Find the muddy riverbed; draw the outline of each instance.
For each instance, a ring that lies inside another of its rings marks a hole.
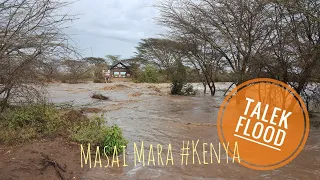
[[[320,130],[312,128],[310,132],[310,136],[304,149],[293,161],[284,167],[271,171],[257,171],[246,168],[236,163],[232,163],[232,157],[227,158],[222,146],[220,165],[215,159],[210,164],[210,152],[208,152],[206,160],[208,164],[204,164],[202,147],[203,143],[211,143],[218,149],[219,140],[216,125],[217,112],[224,97],[223,95],[224,91],[218,91],[216,96],[212,97],[208,94],[205,95],[201,93],[194,97],[188,97],[172,96],[168,95],[169,84],[157,84],[111,83],[109,84],[52,84],[48,86],[51,101],[55,103],[70,103],[79,108],[100,108],[104,113],[107,125],[118,124],[123,130],[124,135],[129,141],[128,147],[126,151],[126,163],[128,166],[122,167],[123,160],[120,156],[120,167],[114,167],[102,168],[98,167],[92,168],[82,177],[85,179],[90,179],[94,180],[103,179],[320,179]],[[191,141],[199,140],[198,151],[200,164],[196,155],[194,164],[193,165],[192,148],[189,152],[188,165],[181,165],[181,157],[180,155],[183,141]],[[140,147],[142,140],[145,148],[145,167],[141,162],[134,165],[134,142]],[[174,161],[174,166],[171,161],[166,165],[159,164],[156,149],[157,144],[162,144],[162,157],[165,164],[167,159],[168,144],[171,144],[171,148]],[[94,93],[100,93],[111,98],[111,101],[102,101],[89,98]],[[152,161],[148,166],[150,144],[154,146],[155,167]],[[229,83],[222,83],[218,85],[218,90],[224,90],[228,87]]]

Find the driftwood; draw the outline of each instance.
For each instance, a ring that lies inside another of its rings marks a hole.
[[[110,98],[101,94],[94,94],[90,97],[94,99],[105,100],[110,100]]]
[[[54,167],[57,175],[61,180],[66,180],[63,176],[61,172],[62,170],[62,172],[66,172],[66,164],[65,166],[64,164],[65,167],[63,167],[57,162],[49,158],[49,156],[42,153],[40,154],[44,157],[43,164],[44,166],[42,170],[43,172],[49,165],[50,167],[50,165]]]

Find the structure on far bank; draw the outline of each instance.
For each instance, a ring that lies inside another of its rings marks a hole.
[[[131,73],[129,67],[124,64],[125,63],[119,62],[110,67],[111,75],[112,77],[117,78],[125,78],[130,77]]]

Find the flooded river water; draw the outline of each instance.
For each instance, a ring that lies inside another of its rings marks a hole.
[[[51,101],[55,103],[72,102],[75,106],[82,107],[91,107],[100,108],[105,111],[104,116],[108,125],[116,124],[123,129],[124,136],[130,141],[126,151],[126,162],[128,166],[122,167],[123,160],[120,157],[120,167],[97,168],[92,168],[84,177],[84,179],[98,180],[101,179],[313,179],[320,179],[320,129],[311,129],[309,138],[303,151],[294,160],[284,167],[270,171],[257,171],[246,168],[236,163],[232,163],[232,157],[227,157],[222,146],[221,149],[221,161],[219,164],[214,156],[213,164],[210,160],[209,144],[212,143],[218,150],[219,140],[216,125],[217,112],[224,98],[223,91],[218,91],[215,97],[201,94],[194,97],[169,96],[166,92],[168,89],[168,85],[160,85],[138,84],[131,83],[127,84],[122,83],[118,84],[111,83],[109,84],[78,84],[74,85],[60,84],[50,85],[48,89],[51,97]],[[157,143],[162,145],[162,152],[163,163],[166,164],[168,145],[171,143],[174,165],[170,162],[166,165],[158,165],[157,148]],[[134,165],[134,142],[140,147],[142,142],[144,143],[145,155],[145,167],[142,162]],[[188,160],[188,164],[181,165],[181,149],[184,141],[190,141],[190,147]],[[90,96],[93,92],[98,92],[110,97],[112,101],[102,101],[91,99]],[[201,165],[196,155],[194,165],[193,162],[191,143],[192,140],[199,141],[197,149]],[[149,147],[151,143],[154,147],[155,167],[152,163],[148,164]],[[204,164],[203,155],[203,143],[208,143],[206,159],[207,164]],[[220,84],[222,90],[228,85]]]

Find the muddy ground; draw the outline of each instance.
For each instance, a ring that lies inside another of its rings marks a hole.
[[[9,180],[24,179],[37,180],[50,179],[54,180],[57,179],[61,179],[57,172],[57,168],[64,179],[83,179],[83,175],[87,170],[87,168],[83,169],[79,168],[80,160],[79,155],[80,153],[78,144],[70,142],[64,139],[56,138],[52,139],[39,140],[18,146],[10,147],[6,147],[0,146],[0,170],[1,174],[0,179]],[[58,166],[61,166],[61,170]],[[48,159],[45,157],[47,155]]]
[[[86,113],[94,113],[103,114],[108,125],[118,124],[123,130],[124,135],[129,141],[125,156],[127,166],[123,167],[123,156],[120,156],[120,167],[110,167],[104,168],[96,167],[81,169],[80,164],[80,146],[74,143],[70,143],[63,139],[46,140],[29,144],[16,148],[0,146],[0,167],[1,179],[59,179],[53,166],[49,166],[43,171],[43,158],[41,154],[45,152],[51,158],[63,166],[65,165],[66,173],[62,173],[65,178],[72,179],[89,179],[93,180],[104,179],[320,179],[320,129],[311,129],[310,136],[304,149],[293,161],[284,167],[271,171],[256,171],[248,169],[236,163],[232,163],[232,158],[227,158],[225,153],[221,152],[221,163],[219,164],[215,160],[211,165],[209,153],[206,161],[210,163],[205,166],[202,157],[202,143],[212,143],[217,147],[219,143],[216,126],[216,118],[219,107],[224,98],[223,91],[218,91],[215,97],[202,93],[194,97],[168,96],[169,84],[141,84],[116,82],[108,84],[52,84],[48,85],[50,100],[55,103],[63,103],[70,104]],[[197,160],[192,164],[192,154],[188,159],[188,165],[181,165],[180,150],[184,141],[199,140],[198,152],[201,160],[201,166]],[[172,144],[172,150],[174,166],[171,162],[164,166],[158,164],[156,148],[157,144],[161,144],[163,149],[162,157],[165,164],[167,157],[168,145]],[[144,142],[145,152],[145,166],[141,163],[134,164],[134,142],[140,147],[142,141]],[[102,101],[89,98],[93,93],[100,93],[111,98],[111,101]],[[155,167],[151,161],[148,167],[149,144],[154,145]],[[229,83],[220,83],[217,89],[224,90],[228,87]],[[201,92],[201,86],[195,85]],[[92,160],[94,164],[94,154]]]

